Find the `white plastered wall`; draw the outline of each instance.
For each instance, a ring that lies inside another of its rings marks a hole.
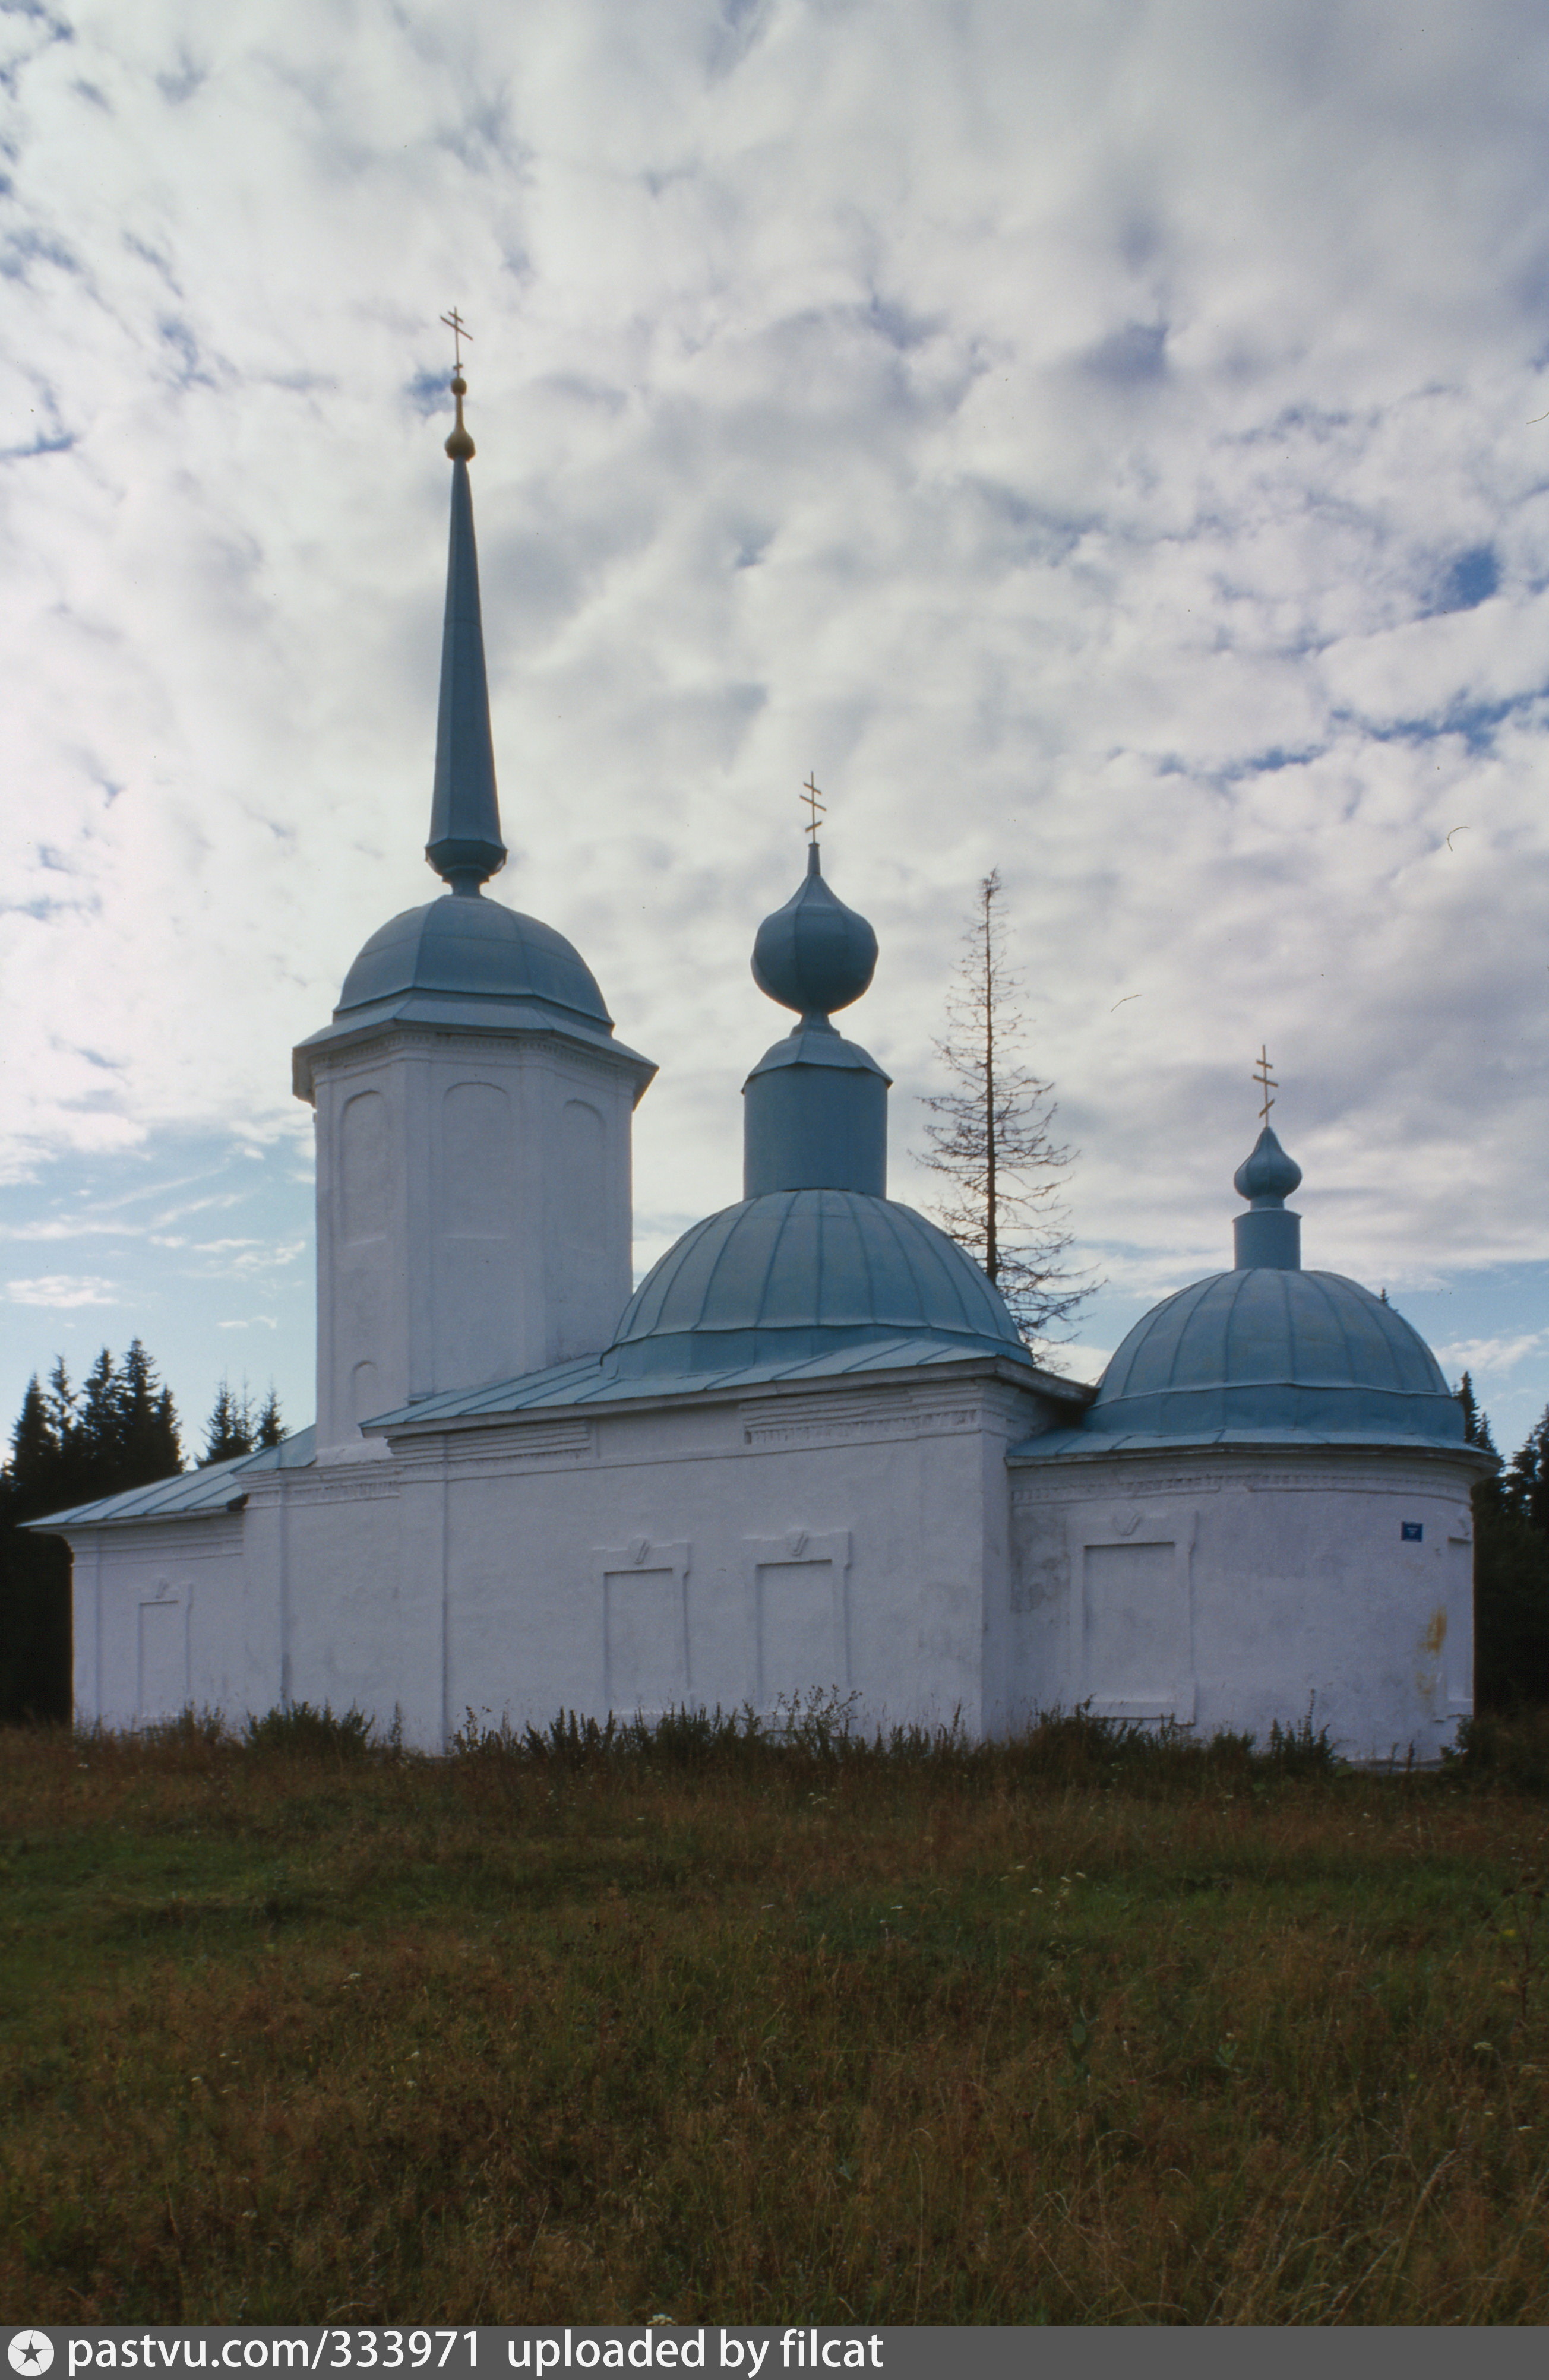
[[[1097,1715],[1149,1719],[1171,1716],[1205,1736],[1224,1728],[1250,1731],[1263,1742],[1273,1725],[1327,1727],[1335,1751],[1353,1760],[1436,1760],[1471,1706],[1472,1554],[1469,1469],[1439,1454],[1314,1449],[1012,1466],[1012,1609],[1030,1704],[1045,1708],[1088,1702]]]
[[[465,1035],[396,1026],[371,1043],[316,1053],[318,1286],[318,1402],[320,1462],[380,1459],[381,1441],[362,1441],[358,1423],[419,1397],[507,1379],[606,1346],[630,1293],[630,1132],[639,1066],[545,1035]]]
[[[482,1723],[545,1724],[560,1711],[657,1710],[680,1703],[771,1710],[806,1694],[851,1696],[868,1722],[960,1723],[972,1734],[1006,1724],[1006,1632],[986,1622],[1007,1607],[1006,1444],[1047,1418],[1038,1399],[1006,1385],[988,1365],[938,1377],[551,1415],[399,1441],[387,1457],[252,1475],[245,1509],[215,1520],[93,1532],[76,1548],[78,1715],[128,1726],[143,1717],[140,1608],[166,1578],[186,1616],[188,1697],[238,1720],[286,1701],[362,1708],[423,1749],[441,1749],[471,1709]],[[165,1617],[152,1613],[148,1643],[165,1649]]]
[[[127,1729],[176,1716],[185,1708],[235,1710],[249,1707],[250,1671],[244,1647],[242,1517],[222,1514],[193,1521],[81,1533],[72,1537],[74,1708],[77,1722]]]

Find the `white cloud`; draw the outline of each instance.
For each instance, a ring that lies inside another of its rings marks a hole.
[[[652,1218],[695,1217],[738,1195],[741,1076],[782,1026],[747,977],[753,928],[798,880],[798,784],[811,765],[830,795],[829,873],[879,929],[883,964],[850,1026],[894,1074],[894,1190],[924,1196],[911,1163],[945,978],[975,879],[1000,864],[1033,995],[1034,1054],[1082,1156],[1068,1187],[1081,1241],[1120,1246],[1128,1282],[1173,1286],[1229,1258],[1230,1174],[1255,1133],[1250,1062],[1266,1040],[1284,1085],[1275,1121],[1303,1166],[1308,1261],[1383,1282],[1544,1258],[1549,552],[1544,297],[1549,290],[1549,24],[1524,0],[1447,1],[1403,22],[1377,0],[1184,0],[1166,10],[1032,0],[773,0],[754,9],[592,0],[545,12],[460,0],[383,9],[86,0],[59,41],[43,15],[5,19],[15,59],[1,373],[10,805],[19,828],[0,868],[15,1181],[56,1156],[136,1158],[175,1129],[304,1145],[287,1052],[326,1018],[353,951],[387,916],[433,893],[424,865],[445,532],[438,317],[454,297],[473,324],[471,427],[496,733],[511,866],[494,892],[569,932],[596,969],[624,1038],[664,1065],[638,1119],[636,1190]],[[17,1235],[58,1240],[121,1227],[54,1216]]]
[[[1509,1336],[1458,1340],[1436,1348],[1437,1358],[1449,1378],[1456,1379],[1466,1369],[1474,1378],[1487,1381],[1513,1372],[1530,1356],[1540,1354],[1549,1344],[1549,1331],[1542,1330]]]
[[[13,1304],[60,1309],[116,1305],[121,1302],[117,1283],[98,1277],[62,1275],[53,1275],[25,1280],[12,1280],[6,1284],[7,1297]]]

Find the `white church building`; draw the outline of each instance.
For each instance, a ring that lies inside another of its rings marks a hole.
[[[1384,1298],[1300,1263],[1296,1168],[1267,1126],[1237,1176],[1234,1266],[1165,1300],[1126,1337],[1095,1390],[1046,1371],[1025,1349],[995,1289],[954,1242],[886,1193],[886,1075],[830,1022],[871,983],[875,936],[824,882],[815,842],[800,888],[758,929],[754,977],[798,1021],[752,1068],[744,1088],[744,1198],[689,1229],[631,1294],[630,1119],[656,1069],[617,1038],[595,978],[568,941],[482,892],[502,864],[460,376],[430,859],[448,890],[375,932],[350,966],[332,1021],[295,1050],[295,1091],[316,1110],[317,1424],[276,1448],[51,1517],[73,1549],[75,1718],[125,1728],[198,1706],[238,1718],[297,1702],[359,1707],[434,1752],[472,1711],[484,1721],[781,1704],[835,1691],[869,1724],[959,1722],[972,1735],[1009,1733],[1053,1706],[1258,1734],[1311,1718],[1349,1758],[1435,1760],[1471,1706],[1471,1484],[1492,1460],[1464,1443],[1462,1414],[1427,1346]]]

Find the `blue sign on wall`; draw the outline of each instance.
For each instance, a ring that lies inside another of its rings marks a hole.
[[[1423,1538],[1423,1524],[1405,1521],[1401,1524],[1401,1540],[1409,1542],[1421,1542]]]

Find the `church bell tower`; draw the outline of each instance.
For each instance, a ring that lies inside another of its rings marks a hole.
[[[385,1453],[384,1442],[361,1438],[362,1420],[442,1392],[478,1388],[605,1348],[631,1291],[631,1111],[657,1070],[617,1040],[597,984],[577,950],[553,929],[484,896],[482,886],[506,863],[496,794],[469,464],[476,449],[464,422],[461,362],[451,380],[457,418],[445,446],[452,465],[449,555],[428,862],[450,888],[438,899],[394,918],[372,936],[349,969],[332,1022],[294,1051],[294,1088],[317,1112],[318,1461],[361,1461]]]

